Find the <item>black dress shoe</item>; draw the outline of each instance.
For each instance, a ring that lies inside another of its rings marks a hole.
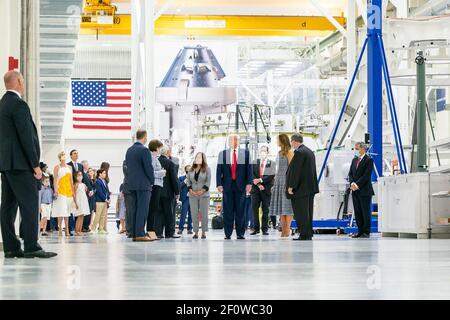
[[[25,252],[24,254],[24,258],[51,258],[57,256],[57,253],[49,252],[47,252],[43,250],[37,250],[39,251],[29,252]]]
[[[359,238],[363,235],[359,233],[358,234],[354,234],[350,237],[353,238]]]
[[[300,236],[296,238],[293,238],[294,241],[311,241],[312,239],[312,237],[304,237]]]
[[[270,234],[266,231],[262,231],[264,232],[261,234],[265,235],[269,235]]]
[[[15,258],[22,258],[24,257],[24,253],[23,250],[20,249],[16,251],[5,252],[5,257],[6,259]]]
[[[359,237],[362,238],[370,238],[370,234],[364,233]]]
[[[237,239],[240,240],[245,240],[245,237],[243,236],[237,236]]]
[[[171,236],[166,236],[166,239],[177,239],[182,237],[178,235],[173,235]]]
[[[225,236],[224,240],[230,240],[231,238],[232,237],[226,236]]]
[[[251,235],[255,235],[259,234],[259,230],[258,232],[256,231],[254,231],[249,234]]]

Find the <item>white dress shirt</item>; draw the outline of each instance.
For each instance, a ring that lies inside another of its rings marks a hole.
[[[20,93],[15,90],[10,89],[8,90],[7,91],[7,92],[11,92],[14,93],[19,96],[19,98],[23,99],[22,98],[22,97]]]

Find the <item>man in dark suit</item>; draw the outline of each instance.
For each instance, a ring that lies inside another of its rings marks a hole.
[[[76,151],[75,149],[70,151],[70,155],[71,161],[66,164],[72,168],[72,172],[75,173],[79,171],[83,172],[83,166],[82,164],[78,162],[79,155],[77,149]]]
[[[373,160],[370,156],[366,154],[367,146],[361,142],[355,144],[356,157],[353,159],[348,176],[349,178],[350,188],[352,191],[352,196],[355,216],[358,229],[358,234],[351,236],[354,238],[370,238],[371,218],[371,199],[374,194],[371,180],[373,169]]]
[[[154,183],[154,172],[150,150],[145,145],[147,142],[147,132],[144,130],[138,130],[136,134],[136,142],[127,150],[125,162],[126,162],[128,175],[127,174],[128,190],[134,194],[136,201],[132,213],[134,220],[134,224],[132,227],[131,234],[134,241],[145,242],[152,241],[145,231],[145,224],[147,219],[152,187]]]
[[[89,176],[89,163],[86,159],[81,162],[83,169],[83,178],[82,182],[86,185],[87,189],[88,189],[87,194],[90,205],[90,215],[84,217],[83,221],[82,232],[90,232],[89,228],[91,221],[92,215],[91,202],[94,201],[94,203],[93,207],[95,207],[95,185]]]
[[[83,172],[83,168],[82,164],[78,162],[78,158],[79,156],[78,151],[75,149],[70,151],[70,155],[71,161],[66,164],[71,167],[73,173],[75,173],[79,171]],[[72,233],[75,227],[75,220],[73,214],[72,212],[69,218],[69,229],[71,237],[73,235]],[[84,174],[83,176],[83,180],[85,180]],[[88,219],[83,219],[86,220]]]
[[[174,169],[176,173],[177,178],[178,176],[178,175],[180,167],[180,162],[179,158],[175,157],[172,152],[172,147],[169,146],[169,149],[167,157],[170,160],[174,163]],[[172,202],[172,211],[174,227],[173,228],[173,229],[175,233],[176,221],[176,211],[177,201],[175,197]],[[179,187],[180,188],[181,188],[180,184]]]
[[[267,159],[268,153],[268,147],[263,145],[260,149],[260,158],[253,165],[253,181],[251,193],[251,200],[254,224],[254,230],[250,235],[255,235],[260,232],[259,209],[262,208],[262,225],[261,227],[263,235],[268,235],[269,207],[270,207],[271,191],[274,183],[275,171],[275,166],[271,160]]]
[[[291,138],[291,146],[295,149],[294,156],[289,164],[286,179],[287,197],[291,200],[295,219],[299,227],[300,234],[298,238],[294,238],[294,240],[311,240],[313,236],[313,229],[312,225],[313,221],[314,196],[319,192],[317,177],[315,157],[313,152],[303,144],[303,136],[299,134],[294,134]]]
[[[133,231],[135,223],[133,212],[137,209],[135,208],[136,202],[135,194],[129,190],[128,175],[128,169],[125,159],[122,166],[124,176],[123,185],[123,189],[124,197],[126,212],[126,220],[125,218],[126,225],[127,237],[132,238]]]
[[[166,174],[163,180],[163,186],[160,197],[160,211],[156,214],[155,221],[155,231],[158,238],[162,238],[164,233],[165,238],[180,238],[180,236],[175,234],[175,224],[173,212],[173,202],[179,199],[180,191],[180,187],[178,181],[177,173],[175,170],[175,164],[168,157],[169,149],[166,145],[161,148],[161,155],[159,158],[162,168],[166,170]]]
[[[32,118],[29,107],[26,102],[22,100],[25,90],[24,78],[18,71],[10,71],[3,76],[7,91],[0,101],[0,161],[1,183],[2,190],[1,195],[0,218],[5,258],[51,258],[58,254],[50,252],[45,252],[38,243],[39,222],[38,185],[39,181],[42,177],[42,172],[39,166],[40,149],[37,130]],[[14,223],[16,219],[18,207],[20,209],[21,221],[21,235],[24,241],[24,250],[21,249],[21,244],[16,235]]]
[[[245,208],[246,194],[251,192],[252,184],[252,180],[253,176],[249,150],[239,148],[239,136],[234,134],[229,136],[229,149],[224,150],[219,153],[216,174],[216,183],[218,191],[223,194],[223,212],[225,239],[229,241],[233,232],[233,225],[236,226],[237,239],[245,239]]]

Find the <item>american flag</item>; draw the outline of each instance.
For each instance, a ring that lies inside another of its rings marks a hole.
[[[85,81],[77,80],[72,80],[72,97],[73,119],[73,128],[78,129],[117,130],[131,130],[131,80],[89,80]]]

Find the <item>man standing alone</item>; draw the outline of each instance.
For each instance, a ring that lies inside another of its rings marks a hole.
[[[252,169],[249,151],[244,149],[239,149],[239,136],[235,134],[229,136],[229,144],[230,148],[219,153],[216,175],[216,183],[218,191],[223,194],[223,211],[225,239],[229,241],[233,232],[233,226],[236,226],[237,239],[245,239],[245,206],[246,194],[251,192],[252,184]]]
[[[147,142],[147,132],[144,130],[138,130],[136,134],[136,142],[127,151],[125,160],[127,171],[128,192],[132,192],[136,200],[136,204],[133,209],[134,225],[131,230],[133,241],[145,242],[148,241],[154,241],[146,235],[145,226],[147,219],[152,187],[154,183],[154,173],[150,151],[145,145]]]
[[[303,136],[299,134],[294,134],[291,138],[291,146],[295,149],[294,156],[289,165],[286,179],[287,197],[291,200],[295,219],[299,227],[300,235],[292,240],[311,240],[313,236],[313,226],[312,228],[313,216],[314,198],[315,194],[319,192],[317,177],[315,158],[314,153],[307,147],[303,143]]]
[[[348,177],[349,177],[350,188],[352,191],[352,197],[356,221],[358,228],[358,233],[352,237],[354,238],[370,238],[371,218],[371,199],[374,194],[374,191],[372,186],[371,179],[373,168],[373,159],[366,154],[367,147],[364,143],[360,142],[355,145],[356,156],[353,160],[350,169]]]
[[[1,183],[2,188],[0,213],[1,229],[4,246],[5,258],[51,258],[58,254],[50,252],[45,252],[38,243],[39,215],[38,180],[42,179],[42,172],[39,166],[40,150],[37,129],[32,119],[29,107],[22,97],[25,92],[25,83],[22,75],[16,71],[10,71],[3,76],[7,91],[0,101],[0,161]],[[21,222],[21,231],[24,242],[24,250],[21,249],[21,244],[16,235],[14,225],[19,207],[22,221]]]

